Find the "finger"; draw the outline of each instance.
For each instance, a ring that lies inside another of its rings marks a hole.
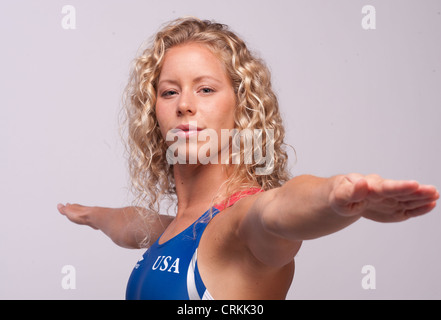
[[[436,206],[436,202],[434,201],[426,205],[410,210],[406,210],[404,213],[406,216],[410,218],[420,216],[429,212],[433,210]]]
[[[403,208],[407,210],[416,209],[416,208],[424,206],[433,202],[436,202],[439,198],[439,194],[438,194],[434,197],[432,197],[424,199],[419,199],[407,201],[403,201],[399,202],[399,205]]]
[[[402,202],[399,204],[401,208],[402,208],[409,211],[410,210],[416,209],[431,203],[432,202],[434,202],[430,200],[414,200],[416,201],[412,201]]]
[[[418,190],[419,186],[420,186],[418,182],[414,181],[410,181],[388,180],[384,180],[381,184],[380,189],[379,187],[378,193],[382,194],[387,197],[392,197],[408,195]]]
[[[429,185],[420,185],[418,189],[415,191],[409,194],[397,196],[395,198],[400,201],[407,201],[423,199],[432,197],[436,200],[439,199],[439,193],[436,188],[436,187]]]

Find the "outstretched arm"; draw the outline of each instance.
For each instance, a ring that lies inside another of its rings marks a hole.
[[[439,197],[439,193],[434,186],[422,185],[415,181],[400,181],[384,179],[377,175],[348,174],[327,178],[322,178],[306,175],[293,178],[282,187],[265,192],[253,203],[242,221],[240,232],[244,237],[254,255],[262,260],[271,255],[271,263],[282,264],[291,260],[299,248],[303,240],[313,239],[333,233],[342,229],[353,223],[362,217],[381,222],[398,222],[427,213],[434,208]]]
[[[171,221],[172,217],[164,215],[157,215],[149,212],[145,209],[137,207],[114,208],[96,207],[83,206],[78,204],[58,204],[57,207],[60,213],[64,215],[72,222],[82,225],[87,225],[97,230],[100,230],[108,236],[119,246],[127,248],[141,248],[141,241],[148,235],[153,243],[162,233]],[[150,246],[151,242],[144,245]]]

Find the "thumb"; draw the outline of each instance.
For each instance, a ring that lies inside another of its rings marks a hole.
[[[358,214],[366,207],[367,203],[366,198],[369,192],[368,183],[361,175],[357,175],[349,175],[343,178],[339,185],[334,192],[334,197],[333,206],[336,211],[341,214],[345,216],[350,216]]]
[[[63,204],[59,203],[58,202],[57,207],[58,211],[62,214],[64,215],[66,214],[65,210],[65,206]]]
[[[355,181],[353,183],[353,188],[351,200],[353,202],[358,202],[362,201],[367,197],[369,190],[368,183],[366,179],[362,178]]]

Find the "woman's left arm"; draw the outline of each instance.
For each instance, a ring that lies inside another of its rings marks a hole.
[[[281,265],[290,261],[298,251],[302,241],[321,237],[339,231],[363,217],[380,222],[398,222],[430,212],[435,206],[440,194],[434,186],[422,185],[415,181],[406,181],[388,180],[376,175],[349,174],[336,176],[329,178],[323,178],[307,175],[295,177],[279,188],[264,192],[249,208],[243,218],[238,232],[244,238],[253,254],[259,259],[268,264]]]

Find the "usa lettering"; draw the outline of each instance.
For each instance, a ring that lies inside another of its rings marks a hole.
[[[158,256],[155,262],[152,267],[152,270],[157,270],[162,271],[173,272],[179,274],[179,258],[177,258],[171,263],[173,259],[173,257],[169,256]]]

